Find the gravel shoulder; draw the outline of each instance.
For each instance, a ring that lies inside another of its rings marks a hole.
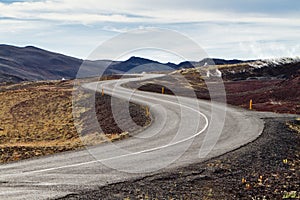
[[[198,163],[194,164],[167,172],[161,172],[142,178],[105,186],[94,190],[84,190],[67,196],[61,199],[268,199],[299,198],[300,194],[300,166],[300,132],[290,130],[286,122],[299,123],[292,118],[265,118],[265,128],[261,136],[254,141],[238,149],[202,163]]]

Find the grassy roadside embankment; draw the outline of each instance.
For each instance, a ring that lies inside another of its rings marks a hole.
[[[78,134],[74,124],[72,109],[72,99],[73,81],[52,81],[48,82],[40,82],[24,83],[0,87],[0,104],[1,108],[0,113],[0,163],[10,162],[33,157],[82,148],[86,145],[95,145],[106,141],[107,139],[113,141],[129,136],[127,132],[117,127],[113,119],[110,105],[111,97],[104,95],[97,94],[95,106],[99,123],[101,127],[105,132],[105,137],[99,136],[100,133],[92,132],[81,137]],[[143,126],[147,125],[150,121],[149,117],[146,117],[144,108],[135,104],[130,103],[129,109],[133,119],[138,125]],[[79,115],[85,115],[87,111],[83,110]],[[87,126],[83,120],[79,126]],[[87,98],[86,94],[82,94],[81,99]],[[116,100],[120,103],[125,103],[120,100]],[[123,115],[121,110],[120,115]]]

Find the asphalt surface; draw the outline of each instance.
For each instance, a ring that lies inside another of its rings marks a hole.
[[[168,171],[169,169],[188,165],[192,163],[200,162],[233,150],[254,140],[262,133],[264,122],[259,118],[273,114],[251,112],[217,103],[213,103],[190,98],[136,91],[121,86],[123,83],[162,76],[153,74],[138,78],[132,78],[85,84],[84,87],[93,90],[103,90],[107,94],[143,105],[148,106],[151,112],[152,122],[146,129],[134,134],[128,139],[113,143],[109,143],[79,151],[69,152],[7,164],[0,166],[0,199],[54,199],[83,190],[96,188],[105,185],[160,172]],[[114,113],[116,120],[125,120],[117,118],[117,113]],[[133,127],[134,123],[129,121]]]

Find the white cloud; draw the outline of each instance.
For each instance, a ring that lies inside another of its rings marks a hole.
[[[224,11],[220,10],[216,11],[206,10],[205,8],[189,6],[185,9],[183,9],[174,3],[167,3],[164,1],[155,3],[153,2],[138,0],[131,0],[130,2],[122,0],[107,1],[101,0],[85,0],[84,3],[80,0],[49,0],[45,1],[19,2],[8,4],[0,3],[0,16],[21,19],[53,20],[57,21],[87,24],[92,23],[106,22],[139,23],[183,23],[209,21],[244,22],[267,23],[296,24],[300,24],[300,18],[293,18],[293,21],[289,18],[280,18],[271,15],[253,14],[248,13],[244,14],[238,13],[232,13],[228,11]]]
[[[300,49],[300,45],[298,44],[284,44],[277,42],[268,42],[260,43],[256,41],[252,41],[254,42],[241,43],[240,45],[241,49],[242,49],[249,54],[254,58],[259,58],[263,59],[268,58],[276,58],[285,56],[288,57],[294,57],[299,56]]]
[[[135,28],[148,27],[159,27],[172,29],[183,33],[197,42],[209,52],[212,56],[236,58],[262,56],[268,56],[265,52],[274,52],[271,54],[287,56],[296,54],[299,49],[300,33],[300,12],[289,12],[288,8],[282,8],[282,13],[277,14],[280,8],[275,8],[271,0],[266,0],[263,4],[270,3],[270,9],[263,13],[258,0],[253,0],[257,5],[246,3],[250,8],[245,8],[235,0],[229,0],[225,3],[220,1],[188,0],[176,0],[172,1],[166,0],[131,0],[127,1],[121,0],[106,1],[102,0],[46,0],[42,1],[17,2],[8,4],[0,3],[0,35],[2,42],[17,44],[34,44],[55,50],[82,57],[87,55],[95,46],[119,33],[122,33]],[[166,61],[168,56],[156,54],[162,60]],[[177,48],[188,48],[183,45]],[[198,60],[196,54],[194,60]]]
[[[127,28],[118,28],[111,26],[104,26],[103,29],[105,31],[107,31],[119,33],[124,33],[130,30]]]

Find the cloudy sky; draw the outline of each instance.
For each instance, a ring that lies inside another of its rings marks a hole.
[[[101,0],[27,0],[20,1],[0,0],[0,43],[21,46],[31,45],[77,57],[85,58],[100,44],[124,32],[136,29],[159,28],[174,30],[185,35],[200,45],[207,53],[211,57],[247,59],[289,56],[294,57],[300,55],[300,0],[294,0],[206,0],[113,0],[109,1]],[[171,56],[147,51],[138,55],[162,61],[178,61]],[[107,54],[101,59],[113,59]],[[196,55],[193,60],[200,60]]]

